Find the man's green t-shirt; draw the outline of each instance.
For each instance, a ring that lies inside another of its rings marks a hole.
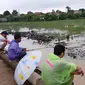
[[[49,58],[43,66],[42,71],[42,78],[45,84],[46,85],[71,85],[73,80],[73,75],[70,74],[76,70],[76,65],[72,63],[69,63],[63,60],[57,56],[53,54],[50,54]]]

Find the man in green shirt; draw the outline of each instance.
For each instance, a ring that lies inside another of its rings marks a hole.
[[[75,63],[70,63],[63,60],[60,58],[64,58],[63,57],[65,53],[65,47],[62,45],[56,45],[54,48],[54,54],[52,53],[50,54],[48,60],[45,61],[47,62],[43,65],[42,72],[42,80],[44,81],[45,85],[73,85],[72,81],[73,82],[74,75],[82,75],[83,77],[84,73],[83,70],[79,67],[74,64]]]

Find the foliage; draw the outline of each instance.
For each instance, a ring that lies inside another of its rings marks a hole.
[[[4,12],[3,15],[6,16],[10,15],[11,14],[8,10]]]
[[[10,22],[20,22],[24,21],[22,22],[36,21],[48,21],[61,20],[72,19],[76,19],[85,18],[85,9],[83,8],[82,8],[78,10],[74,10],[72,9],[68,6],[66,7],[67,11],[68,12],[63,12],[59,10],[54,11],[56,10],[52,10],[52,12],[44,13],[40,13],[40,12],[36,14],[37,13],[30,12],[32,11],[27,12],[27,14],[19,14],[17,10],[13,10],[11,14],[8,10],[4,11],[4,13],[2,14],[0,14],[0,18],[7,18],[7,21]]]
[[[18,11],[17,10],[13,10],[12,13],[13,16],[18,16]]]

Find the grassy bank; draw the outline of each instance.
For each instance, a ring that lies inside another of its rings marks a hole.
[[[74,20],[64,20],[50,21],[46,21],[32,22],[12,22],[4,23],[0,23],[0,28],[3,29],[9,29],[7,30],[13,29],[17,30],[21,27],[25,27],[34,28],[54,28],[62,30],[67,30],[72,33],[79,33],[85,30],[85,19],[78,19]]]

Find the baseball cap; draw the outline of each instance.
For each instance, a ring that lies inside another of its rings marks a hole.
[[[8,32],[6,31],[2,31],[1,34],[9,35],[8,34]]]

